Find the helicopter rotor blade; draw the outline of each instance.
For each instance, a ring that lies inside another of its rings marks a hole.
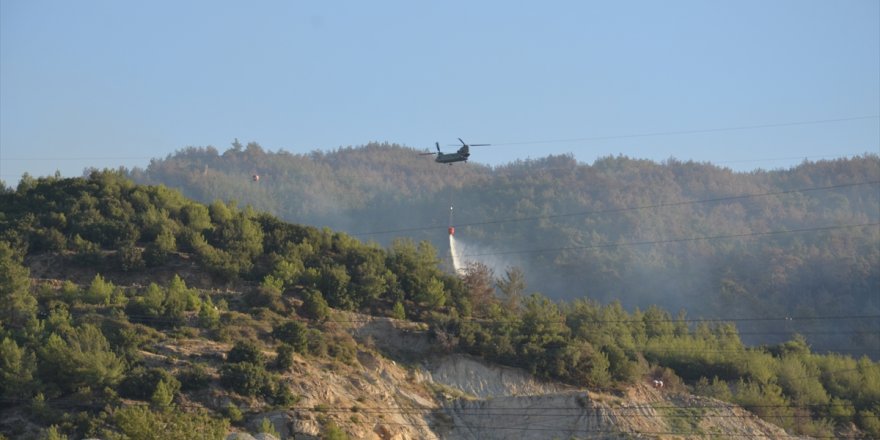
[[[489,146],[492,144],[468,144],[465,142],[460,138],[457,139],[461,142],[462,147],[463,146],[473,147],[476,146]],[[448,146],[459,146],[456,144],[448,144]]]

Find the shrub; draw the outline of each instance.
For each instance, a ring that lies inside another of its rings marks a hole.
[[[262,418],[258,427],[258,432],[263,433],[269,434],[277,438],[281,438],[281,437],[270,420],[266,417]]]
[[[144,252],[144,259],[147,266],[154,267],[164,264],[168,259],[170,253],[175,252],[177,248],[176,242],[173,234],[170,230],[163,228],[162,232],[159,233],[155,241],[147,245]]]
[[[36,367],[36,363],[34,353],[18,346],[14,340],[9,338],[3,338],[0,342],[0,396],[11,399],[16,399],[28,396],[28,392],[33,386],[33,374]]]
[[[199,311],[199,322],[202,327],[209,329],[214,329],[218,326],[220,318],[220,311],[218,307],[214,305],[210,297],[211,296],[205,296]]]
[[[616,345],[604,346],[602,350],[607,357],[609,362],[609,371],[614,379],[621,382],[627,382],[631,383],[636,381],[643,373],[640,369],[638,362],[631,360],[623,350]]]
[[[163,380],[157,384],[155,391],[150,399],[152,405],[157,408],[168,408],[174,399],[175,394],[174,385],[170,384]],[[180,385],[178,381],[177,386],[179,390]]]
[[[272,400],[275,405],[284,406],[290,406],[295,404],[299,402],[300,397],[292,393],[288,385],[284,383],[279,383],[276,387],[272,397]]]
[[[246,362],[261,366],[265,363],[265,359],[259,347],[255,343],[248,341],[238,341],[228,353],[227,356],[227,361],[231,363],[239,363]]]
[[[329,355],[334,358],[346,364],[352,364],[355,362],[357,349],[356,343],[352,337],[346,333],[332,335],[327,346]]]
[[[296,350],[290,345],[286,344],[282,344],[278,349],[274,364],[274,368],[280,371],[285,371],[289,369],[293,366],[293,354]]]
[[[610,363],[607,356],[599,350],[592,359],[592,362],[590,370],[587,376],[588,383],[600,388],[609,386],[612,381],[611,374],[609,371]]]
[[[400,320],[406,319],[406,314],[405,309],[402,303],[399,301],[394,303],[394,305],[391,311],[391,317]]]
[[[169,402],[180,390],[182,386],[181,382],[169,373],[161,369],[155,368],[146,369],[142,368],[137,368],[129,373],[122,381],[119,386],[119,392],[121,396],[134,399],[143,400],[151,400],[161,384],[165,388],[165,392],[170,394]]]
[[[308,289],[303,294],[303,303],[301,311],[303,316],[318,321],[325,321],[329,315],[329,306],[319,291],[312,289]]]
[[[308,334],[308,353],[314,356],[321,357],[326,356],[328,352],[328,346],[323,333],[316,329],[309,329]]]
[[[222,366],[220,381],[223,386],[240,394],[248,396],[270,396],[273,391],[271,375],[261,366],[248,362],[239,362],[241,363],[229,364]]]
[[[144,290],[130,300],[127,305],[125,310],[130,319],[135,322],[144,321],[149,322],[154,324],[162,321],[155,321],[154,318],[158,318],[164,314],[164,303],[166,296],[166,292],[161,287],[154,283],[150,283]]]
[[[880,404],[876,404],[871,410],[866,409],[858,412],[858,416],[859,426],[869,434],[872,438],[880,438]]]
[[[111,296],[115,288],[112,282],[107,281],[98,273],[93,279],[83,298],[88,304],[109,304]]]
[[[183,370],[177,376],[181,384],[181,389],[184,391],[192,391],[205,388],[210,384],[211,378],[205,367],[200,364],[195,364]]]
[[[138,361],[141,357],[140,347],[148,343],[157,333],[148,331],[143,325],[136,325],[121,319],[115,319],[111,321],[105,321],[103,330],[111,346],[116,353],[121,355],[131,364]]]
[[[62,433],[58,426],[52,424],[49,428],[45,429],[42,438],[46,440],[66,440],[69,438]]]
[[[74,258],[74,262],[83,266],[100,266],[103,262],[103,256],[99,245],[90,241],[84,239],[77,233],[72,240],[71,246],[76,253]]]
[[[289,321],[274,328],[272,334],[273,338],[291,346],[297,352],[303,354],[308,354],[308,329],[306,325],[298,321]]]
[[[282,299],[282,291],[277,285],[273,283],[274,279],[270,276],[266,276],[269,282],[265,281],[257,288],[249,291],[245,296],[245,302],[251,307],[265,307],[277,312],[286,312],[287,308]]]
[[[126,244],[118,249],[116,255],[116,260],[119,268],[123,271],[127,272],[141,269],[145,267],[145,263],[143,257],[143,250],[131,244]]]
[[[123,436],[134,440],[149,439],[174,439],[183,438],[195,440],[224,438],[228,430],[230,424],[224,419],[216,419],[204,412],[187,413],[167,412],[155,412],[146,407],[140,406],[131,406],[118,409],[114,413],[111,421],[113,425]]]
[[[111,349],[108,341],[97,327],[86,323],[63,338],[53,332],[39,350],[39,357],[41,361],[38,366],[41,381],[53,383],[63,390],[72,391],[84,386],[98,389],[118,383],[123,375],[124,363]]]
[[[229,419],[232,423],[236,423],[241,422],[244,418],[242,411],[236,406],[231,403],[229,403],[223,410],[222,412],[225,417]]]
[[[733,396],[729,386],[725,381],[720,379],[717,376],[712,379],[711,383],[706,377],[701,377],[698,382],[694,386],[694,393],[700,395],[714,398],[725,401],[732,401]]]
[[[327,440],[348,440],[349,436],[337,425],[331,420],[327,419],[322,425],[322,439]]]
[[[67,245],[67,238],[57,229],[52,228],[48,229],[41,229],[31,237],[31,245],[33,251],[43,250],[52,251],[61,251],[65,249]]]

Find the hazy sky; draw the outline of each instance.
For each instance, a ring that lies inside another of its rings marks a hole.
[[[234,139],[259,142],[265,149],[305,152],[385,140],[423,149],[457,140],[496,145],[473,150],[472,161],[494,164],[569,152],[587,164],[601,156],[622,154],[637,158],[712,161],[739,170],[788,167],[802,160],[880,152],[880,0],[560,1],[446,1],[442,2],[320,1],[75,1],[1,0],[0,5],[0,178],[13,185],[22,173],[80,175],[84,167],[146,166],[152,157],[163,157],[185,146],[214,146],[224,151]]]

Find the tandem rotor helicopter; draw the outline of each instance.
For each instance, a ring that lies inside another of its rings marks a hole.
[[[467,144],[460,138],[458,138],[462,145],[455,153],[443,153],[440,149],[439,142],[435,142],[437,152],[431,152],[421,153],[421,155],[437,155],[434,162],[445,163],[450,165],[455,162],[466,162],[470,156],[469,147],[476,146],[488,146],[492,144]]]

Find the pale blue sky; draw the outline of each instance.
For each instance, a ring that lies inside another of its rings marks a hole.
[[[711,161],[740,170],[787,167],[809,158],[847,156],[880,150],[880,8],[878,0],[560,1],[528,2],[494,1],[394,2],[320,1],[80,1],[0,0],[0,178],[13,185],[22,173],[79,175],[84,167],[147,166],[150,157],[163,157],[183,147],[212,145],[224,151],[234,139],[259,142],[265,149],[303,152],[386,140],[424,149],[457,139],[496,144],[473,152],[472,161],[493,164],[569,152],[588,164],[600,156],[623,154],[637,158]],[[845,121],[660,136],[626,137],[632,135],[833,120]]]

